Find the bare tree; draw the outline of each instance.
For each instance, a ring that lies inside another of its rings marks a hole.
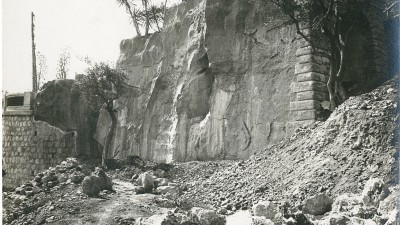
[[[47,62],[46,57],[38,52],[38,63],[37,80],[37,85],[36,90],[40,90],[43,85],[45,81],[45,76],[47,73]]]
[[[102,165],[105,166],[105,161],[108,156],[115,133],[117,123],[117,119],[114,108],[114,101],[122,95],[124,85],[125,85],[126,76],[122,71],[110,68],[110,66],[104,63],[97,63],[87,68],[87,75],[84,79],[80,80],[82,88],[88,100],[89,106],[93,109],[101,110],[99,109],[104,106],[104,108],[108,113],[111,119],[111,126],[107,136],[103,147],[102,160]]]
[[[68,50],[69,49],[64,48],[61,53],[58,60],[57,71],[56,77],[59,79],[65,79],[67,78],[68,68],[70,61],[70,54]]]
[[[333,0],[264,0],[274,4],[279,7],[282,12],[289,17],[291,21],[295,24],[297,32],[304,40],[310,44],[314,52],[329,59],[330,70],[327,84],[329,95],[330,105],[330,109],[333,110],[347,98],[346,93],[342,85],[342,79],[344,71],[344,63],[346,59],[346,50],[348,38],[355,24],[360,18],[363,9],[369,4],[369,0],[353,0],[349,1]],[[301,24],[308,24],[314,31],[318,30],[329,44],[329,50],[324,50],[317,48],[311,37],[301,29]]]

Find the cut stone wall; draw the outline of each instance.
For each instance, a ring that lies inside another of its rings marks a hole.
[[[356,95],[367,91],[377,86],[379,82],[387,79],[387,54],[384,31],[384,18],[381,0],[371,1],[371,6],[363,10],[363,15],[356,23],[349,37],[349,42],[346,49],[346,60],[344,64],[343,84],[349,96]],[[293,132],[295,128],[311,124],[318,120],[322,120],[322,102],[329,101],[329,96],[326,84],[329,78],[329,59],[314,51],[310,44],[298,35],[299,48],[296,51],[295,80],[292,84],[292,93],[290,105],[290,119],[292,120],[291,125],[288,130],[289,135]],[[311,30],[308,26],[303,24],[302,27],[302,32],[310,38],[318,51],[325,51],[329,52],[330,45],[319,31]]]
[[[2,117],[3,127],[3,169],[6,171],[7,175],[3,177],[3,188],[14,188],[30,180],[41,171],[60,163],[68,157],[76,155],[76,132],[64,132],[57,128],[52,126],[45,122],[33,120],[33,115],[32,111],[22,111],[22,113],[17,111],[9,112],[5,111]]]

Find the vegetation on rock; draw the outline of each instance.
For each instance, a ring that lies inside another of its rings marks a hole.
[[[123,91],[123,87],[125,83],[126,77],[122,71],[112,68],[108,65],[104,63],[96,63],[87,69],[87,76],[83,77],[80,81],[83,90],[88,100],[89,107],[94,110],[100,110],[104,105],[104,109],[108,112],[111,120],[111,126],[109,131],[105,142],[103,147],[102,160],[102,165],[105,166],[105,161],[108,155],[112,140],[114,136],[117,123],[117,118],[115,114],[114,105],[114,100],[118,99],[122,95]]]
[[[145,28],[145,35],[146,37],[149,33],[150,28],[159,31],[161,31],[162,26],[165,14],[166,3],[159,5],[154,4],[150,4],[150,0],[141,0],[141,7],[137,7],[138,4],[136,4],[131,0],[116,0],[120,6],[124,6],[131,19],[134,26],[136,32],[138,36],[142,36],[140,28]]]

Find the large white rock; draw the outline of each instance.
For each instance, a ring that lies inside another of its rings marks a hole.
[[[274,225],[274,223],[269,219],[267,219],[263,216],[254,216],[252,217],[252,221],[251,225]]]
[[[226,223],[226,219],[223,215],[219,215],[214,211],[196,207],[195,207],[190,210],[188,214],[190,218],[191,222],[195,223],[199,225],[225,225]]]

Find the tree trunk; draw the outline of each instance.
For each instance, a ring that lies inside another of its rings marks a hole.
[[[135,12],[133,12],[128,2],[126,1],[124,2],[126,7],[128,10],[132,20],[134,26],[137,34],[138,36],[142,36],[141,35],[138,23],[135,16]]]
[[[144,7],[146,19],[145,26],[145,36],[147,36],[149,32],[149,27],[150,23],[149,19],[150,21],[148,10],[148,0],[142,0]]]
[[[154,12],[151,14],[153,14],[153,18],[156,24],[157,28],[160,33],[161,29],[161,27],[160,29],[158,21],[157,19],[156,12],[152,11]]]
[[[112,107],[108,107],[107,110],[111,118],[111,125],[110,130],[107,136],[106,141],[103,148],[102,157],[102,166],[105,167],[106,167],[105,162],[106,159],[110,150],[112,141],[115,133],[117,123],[117,119]]]
[[[335,65],[333,57],[332,56],[330,60],[330,65],[329,78],[327,82],[327,86],[329,95],[330,107],[329,107],[332,111],[337,107],[335,93],[334,88],[335,90],[335,78],[334,67]]]
[[[164,10],[163,15],[164,13],[163,18],[163,27],[165,24],[166,17],[167,7],[167,1],[169,0],[165,0],[164,6]]]

